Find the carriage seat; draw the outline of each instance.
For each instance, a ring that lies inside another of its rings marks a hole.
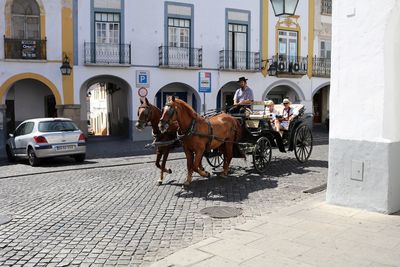
[[[265,120],[270,119],[272,118],[272,114],[269,111],[267,107],[265,107],[265,111],[255,111],[248,114],[247,115],[246,117],[252,120]],[[304,112],[304,105],[300,104],[291,104],[291,108],[293,108],[295,116],[296,115],[297,116]],[[277,113],[281,115],[283,112],[284,107],[282,104],[278,104],[274,106],[274,107],[277,112]]]

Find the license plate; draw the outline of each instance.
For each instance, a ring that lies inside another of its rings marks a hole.
[[[74,145],[65,145],[61,146],[56,146],[56,150],[59,151],[64,151],[75,150],[76,146]]]

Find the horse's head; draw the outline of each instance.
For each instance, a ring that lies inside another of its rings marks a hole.
[[[151,104],[149,103],[147,98],[145,98],[145,100],[140,99],[141,103],[142,104],[138,107],[138,111],[137,113],[138,117],[138,121],[135,125],[135,127],[139,130],[143,130],[146,126],[149,121],[150,121],[152,113],[151,115],[152,108],[151,110]]]
[[[178,105],[177,101],[176,101],[174,96],[170,96],[172,97],[168,97],[168,102],[165,106],[163,110],[163,113],[159,123],[159,128],[162,133],[166,132],[169,126],[176,120]]]

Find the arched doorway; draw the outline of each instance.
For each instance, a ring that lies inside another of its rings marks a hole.
[[[57,117],[56,102],[56,97],[48,86],[42,82],[38,80],[30,78],[26,78],[15,82],[10,86],[5,96],[6,112],[6,125],[8,133],[12,133],[19,124],[20,123],[25,120],[34,118],[51,117]]]
[[[288,98],[292,103],[301,103],[302,99],[297,92],[293,88],[288,85],[277,85],[267,92],[266,97],[265,95],[265,100],[271,100],[278,104],[282,103],[282,102],[284,98]]]
[[[217,97],[217,101],[216,105],[218,110],[225,110],[228,106],[228,108],[233,105],[233,99],[236,91],[239,87],[238,83],[235,81],[231,81],[222,86],[218,93]]]
[[[155,97],[155,103],[157,107],[162,108],[165,104],[168,96],[173,95],[178,98],[186,102],[193,107],[195,111],[199,112],[201,107],[201,100],[199,95],[196,90],[195,90],[190,86],[186,84],[177,82],[175,83],[171,83],[161,88],[157,93]]]
[[[329,99],[330,85],[326,85],[318,89],[317,89],[313,96],[313,123],[315,124],[319,124],[325,122],[325,121],[329,116]]]
[[[107,75],[103,75],[94,77],[86,81],[81,87],[80,93],[81,115],[82,124],[86,126],[82,128],[88,135],[109,136],[128,137],[130,132],[130,117],[132,105],[131,104],[131,88],[127,82],[119,77]]]

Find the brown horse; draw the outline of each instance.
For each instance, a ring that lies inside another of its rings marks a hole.
[[[138,109],[138,121],[135,126],[139,130],[143,130],[149,122],[151,124],[153,136],[157,142],[170,141],[176,139],[176,134],[178,127],[177,123],[172,123],[164,133],[161,133],[158,127],[158,124],[162,115],[162,111],[155,106],[150,104],[147,98],[144,100],[141,99],[141,104]],[[175,147],[179,146],[179,141],[169,145],[161,146],[157,146],[156,151],[156,161],[155,165],[161,170],[161,175],[158,181],[158,184],[161,185],[163,181],[164,177],[164,172],[171,174],[172,173],[171,169],[165,169],[166,162],[168,158],[169,152]],[[162,162],[160,166],[161,157],[162,158]]]
[[[201,160],[206,150],[213,149],[219,149],[224,154],[223,175],[227,177],[230,162],[233,156],[233,149],[234,143],[240,139],[241,135],[241,127],[239,121],[230,115],[224,113],[211,117],[207,120],[196,113],[187,103],[172,96],[167,104],[164,109],[159,125],[161,132],[166,132],[172,122],[176,120],[179,125],[179,131],[181,132],[184,151],[186,155],[188,172],[187,179],[183,185],[187,186],[191,184],[193,171],[197,172],[204,177],[208,177],[211,175],[201,167]]]

